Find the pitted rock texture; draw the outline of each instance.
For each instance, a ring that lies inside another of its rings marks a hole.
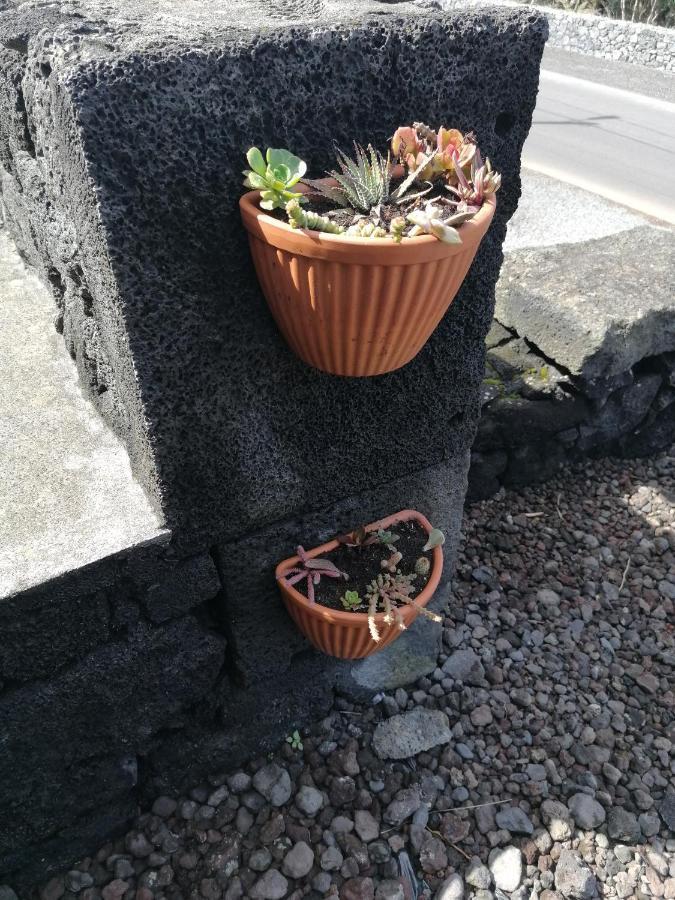
[[[621,375],[642,359],[672,350],[675,346],[675,316],[673,312],[672,272],[675,265],[675,241],[672,229],[651,227],[647,225],[593,241],[520,251],[510,255],[504,269],[495,315],[500,323],[524,336],[544,354],[568,372],[587,381]],[[644,251],[648,247],[648,262]]]
[[[2,90],[2,193],[10,227],[26,256],[41,269],[54,289],[60,327],[92,398],[129,449],[133,467],[171,528],[196,541],[207,532],[229,539],[303,509],[314,509],[466,452],[473,436],[486,330],[489,326],[505,228],[519,198],[519,153],[530,124],[546,27],[542,16],[527,10],[437,14],[407,4],[308,2],[202,4],[109,2],[83,0],[44,7],[29,2],[0,16]],[[374,379],[340,379],[311,370],[295,358],[279,335],[257,285],[237,209],[243,154],[251,144],[293,147],[317,174],[330,164],[333,139],[347,148],[353,139],[384,145],[397,125],[415,119],[450,123],[475,133],[504,179],[496,218],[460,294],[422,354],[402,371]]]
[[[448,718],[443,712],[435,710],[414,709],[401,715],[397,715],[378,725],[373,736],[373,746],[378,756],[383,759],[404,759],[415,756],[419,753],[450,741],[451,737]]]

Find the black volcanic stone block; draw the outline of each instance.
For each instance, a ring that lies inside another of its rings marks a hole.
[[[43,269],[59,306],[58,321],[91,397],[128,446],[135,471],[172,527],[196,545],[205,535],[231,539],[301,510],[320,509],[342,498],[465,452],[473,437],[484,352],[483,341],[490,324],[505,228],[518,200],[520,152],[531,121],[547,24],[532,10],[468,10],[444,14],[403,3],[332,2],[269,4],[259,2],[195,3],[72,0],[55,11],[30,2],[0,14],[0,152],[3,199],[11,229],[25,255]],[[331,161],[331,145],[371,140],[383,148],[396,126],[417,119],[472,129],[503,178],[496,217],[461,292],[422,354],[399,372],[371,379],[338,378],[314,371],[295,358],[278,333],[257,284],[237,208],[245,150],[253,144],[291,147],[319,174]]]

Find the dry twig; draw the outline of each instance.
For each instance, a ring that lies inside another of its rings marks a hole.
[[[619,588],[619,594],[623,588],[625,584],[628,573],[631,563],[631,559],[630,555],[629,555]]]
[[[432,829],[427,826],[425,830],[439,839],[455,850],[463,856],[469,861],[471,861],[471,857],[463,850],[455,844],[450,841],[444,837],[441,833]]]

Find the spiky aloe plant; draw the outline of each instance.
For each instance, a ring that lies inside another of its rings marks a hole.
[[[369,144],[366,149],[355,142],[355,158],[351,159],[340,148],[336,149],[337,161],[340,171],[333,170],[327,173],[336,181],[338,185],[329,185],[319,181],[305,180],[315,191],[342,207],[355,209],[367,213],[388,199],[390,190],[390,168],[389,157],[385,158]]]

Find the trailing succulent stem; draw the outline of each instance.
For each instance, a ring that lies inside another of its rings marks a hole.
[[[298,228],[333,234],[341,234],[345,232],[344,227],[334,222],[329,219],[314,212],[302,209],[298,200],[294,199],[287,203],[286,210],[290,223],[293,228]]]

